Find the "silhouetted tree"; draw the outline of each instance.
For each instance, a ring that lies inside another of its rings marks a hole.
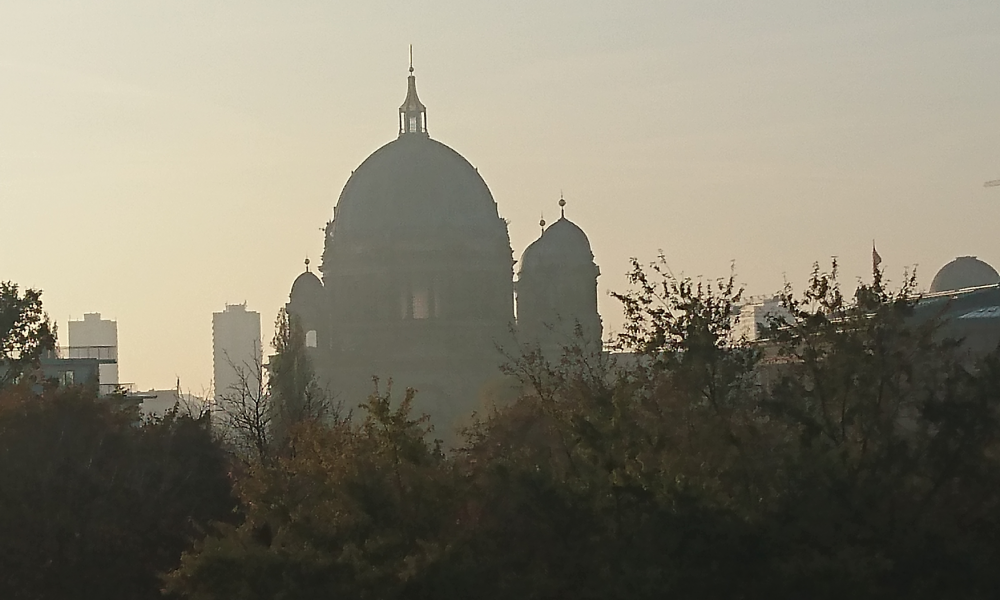
[[[56,340],[55,331],[42,307],[40,290],[26,289],[23,294],[19,290],[18,285],[11,282],[0,282],[0,389],[18,380],[30,366],[36,366],[42,355],[55,349]]]
[[[242,461],[247,463],[268,462],[289,449],[289,431],[300,423],[339,419],[339,406],[335,406],[326,392],[320,385],[306,350],[305,335],[296,318],[281,309],[276,320],[274,337],[272,343],[275,351],[266,366],[260,361],[240,364],[230,363],[237,380],[229,389],[219,391],[216,409],[219,435]]]
[[[122,598],[131,600],[160,597],[160,574],[175,567],[183,549],[201,535],[209,522],[232,519],[235,498],[231,495],[226,456],[213,442],[207,417],[191,418],[171,413],[161,419],[139,423],[133,413],[120,410],[80,388],[51,388],[38,395],[25,386],[15,386],[0,393],[0,597],[14,599]]]
[[[411,416],[412,390],[393,410],[391,394],[375,392],[363,406],[364,419],[358,424],[349,420],[303,421],[289,430],[296,452],[279,455],[272,463],[254,465],[238,486],[246,518],[238,527],[223,526],[184,556],[181,568],[168,576],[168,590],[183,596],[207,599],[319,598],[324,597],[383,598],[413,597],[406,593],[434,555],[436,540],[451,514],[441,450],[427,441],[426,419]]]
[[[319,421],[329,416],[334,407],[328,394],[318,381],[314,367],[307,353],[306,336],[297,316],[288,313],[282,308],[279,312],[275,325],[275,334],[272,342],[275,352],[269,363],[269,391],[272,397],[275,413],[273,424],[276,438],[284,438],[288,429],[298,423],[309,421]]]
[[[306,420],[286,429],[292,450],[251,468],[238,483],[244,523],[221,527],[192,550],[167,580],[170,592],[203,599],[295,597],[545,599],[762,598],[989,598],[1000,584],[1000,357],[994,354],[972,364],[935,321],[913,319],[915,279],[908,275],[899,290],[888,291],[879,272],[848,298],[841,293],[835,268],[815,271],[801,296],[784,290],[784,317],[774,320],[763,341],[741,340],[732,326],[742,294],[731,277],[713,282],[674,278],[660,263],[649,270],[634,262],[630,290],[619,295],[627,319],[616,358],[568,347],[558,361],[529,348],[507,367],[524,391],[518,399],[487,414],[466,432],[466,445],[445,456],[431,440],[425,419],[410,415],[410,395],[394,410],[388,394],[375,393],[363,407],[364,419]]]

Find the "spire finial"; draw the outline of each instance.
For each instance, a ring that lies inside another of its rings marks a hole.
[[[546,223],[544,219],[544,214],[542,213],[539,223],[539,225],[542,231],[543,234]]]
[[[566,204],[566,202],[563,196],[563,192],[561,190],[560,192],[560,198],[558,204],[560,206],[561,214],[561,218],[565,218],[565,210],[564,208]]]
[[[416,88],[412,56],[412,44],[409,47],[409,74],[408,79],[407,94],[403,104],[400,109],[399,131],[400,135],[412,133],[419,133],[427,136],[426,115],[426,108],[420,101],[417,95]]]
[[[307,256],[304,261],[305,267],[306,272],[310,272],[309,271],[310,260]]]

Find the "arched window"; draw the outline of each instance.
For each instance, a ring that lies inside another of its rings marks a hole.
[[[305,335],[305,343],[306,347],[311,348],[317,348],[317,332],[314,330],[308,330]]]

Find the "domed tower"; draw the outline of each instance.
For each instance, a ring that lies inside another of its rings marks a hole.
[[[543,228],[542,235],[525,250],[521,258],[517,284],[517,320],[518,332],[523,341],[539,345],[545,354],[551,357],[557,356],[567,346],[581,344],[592,351],[601,351],[602,324],[597,305],[597,279],[601,271],[595,263],[589,240],[582,229],[565,217],[565,200],[560,198],[561,218],[546,229],[544,220],[540,223]]]
[[[491,192],[477,170],[457,152],[428,136],[426,108],[418,97],[411,64],[406,97],[399,111],[399,137],[375,151],[353,172],[344,187],[327,228],[321,268],[329,330],[325,366],[333,389],[350,393],[371,392],[371,377],[393,378],[397,386],[415,386],[426,403],[430,392],[458,403],[457,396],[468,395],[476,380],[496,374],[501,358],[495,347],[509,332],[513,319],[513,259],[506,222],[501,218]],[[427,406],[433,417],[440,406]]]
[[[307,348],[318,348],[320,341],[328,342],[326,301],[324,286],[318,277],[310,271],[308,257],[305,261],[305,271],[296,278],[291,289],[289,301],[286,305],[286,312],[297,320],[305,333]]]
[[[963,256],[955,259],[941,268],[932,281],[930,288],[930,293],[951,291],[1000,283],[1000,274],[991,266],[973,256]]]

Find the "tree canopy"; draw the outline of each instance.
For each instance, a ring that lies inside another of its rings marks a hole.
[[[55,331],[42,307],[40,290],[26,289],[22,295],[17,284],[10,282],[0,282],[0,387],[4,387],[18,380],[29,366],[36,365],[45,352],[54,351],[56,343]]]
[[[189,553],[168,580],[170,591],[197,599],[341,596],[372,598],[779,598],[990,597],[1000,583],[995,567],[1000,556],[999,358],[993,354],[971,364],[934,321],[914,321],[912,276],[896,291],[886,289],[879,274],[848,298],[840,290],[835,266],[827,273],[817,268],[802,295],[784,291],[785,318],[774,321],[762,343],[738,338],[732,323],[742,296],[732,277],[717,281],[676,280],[667,270],[633,265],[631,290],[619,295],[628,321],[615,357],[570,349],[555,363],[529,350],[507,368],[523,384],[520,399],[478,419],[460,449],[442,455],[406,399],[393,407],[387,395],[376,394],[363,406],[364,420],[297,430],[296,452],[242,480],[240,501],[249,511],[242,526],[220,529]]]
[[[732,276],[718,280],[678,279],[662,266],[632,265],[630,290],[618,294],[627,322],[612,355],[571,346],[556,360],[528,347],[505,368],[521,389],[518,398],[476,418],[460,447],[444,452],[426,418],[412,412],[413,389],[400,393],[380,383],[353,414],[312,410],[321,395],[295,319],[279,315],[271,381],[256,380],[266,452],[233,455],[203,420],[175,415],[141,424],[125,411],[72,388],[35,393],[25,386],[12,386],[0,394],[0,595],[13,598],[154,597],[161,587],[167,596],[200,600],[346,597],[379,599],[744,598],[992,598],[1000,585],[1000,353],[971,358],[935,319],[915,318],[915,278],[909,274],[898,289],[888,289],[880,271],[850,294],[841,291],[835,263],[825,271],[816,266],[805,291],[783,290],[781,308],[759,341],[741,338],[734,323],[743,295]]]

